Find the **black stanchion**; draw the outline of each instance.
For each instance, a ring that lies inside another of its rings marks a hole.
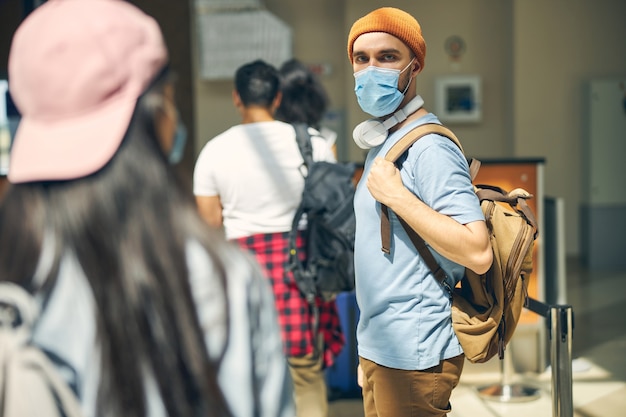
[[[572,346],[573,314],[572,307],[568,305],[559,305],[551,307],[550,313],[552,346],[551,353],[553,416],[558,417],[573,417],[573,407],[572,384],[573,380],[572,371]]]
[[[546,318],[550,332],[551,348],[551,370],[553,417],[573,417],[572,374],[572,361],[573,311],[571,306],[567,305],[552,305],[550,306],[532,298],[527,298],[526,308]]]

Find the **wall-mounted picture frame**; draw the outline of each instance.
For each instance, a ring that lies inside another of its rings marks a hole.
[[[476,75],[452,75],[437,77],[435,81],[435,113],[443,123],[479,123],[482,119],[482,107],[481,78]]]

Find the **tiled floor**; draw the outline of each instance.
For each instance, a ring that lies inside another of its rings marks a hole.
[[[567,304],[571,305],[574,316],[574,326],[572,348],[572,392],[574,417],[626,417],[626,314],[623,309],[626,304],[626,272],[589,271],[581,267],[575,259],[567,262]],[[511,388],[520,387],[530,389],[535,396],[521,396],[522,401],[499,401],[497,397],[482,396],[480,389],[486,386],[501,386],[501,374],[489,364],[480,365],[469,364],[466,368],[460,384],[453,393],[451,401],[453,410],[448,417],[570,417],[562,410],[553,410],[552,384],[550,368],[540,373],[513,374],[506,385]],[[358,399],[337,399],[330,403],[330,417],[363,417],[362,402]]]

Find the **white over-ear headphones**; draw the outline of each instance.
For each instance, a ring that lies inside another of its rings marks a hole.
[[[392,127],[405,120],[410,115],[417,111],[424,105],[424,100],[418,95],[405,106],[401,109],[397,110],[391,117],[384,121],[377,119],[369,119],[357,125],[353,131],[353,138],[356,144],[362,149],[369,149],[383,143],[388,135],[388,130]]]

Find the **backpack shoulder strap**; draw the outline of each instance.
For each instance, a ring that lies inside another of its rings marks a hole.
[[[409,132],[391,147],[385,155],[385,159],[395,163],[399,157],[405,153],[415,142],[424,136],[433,133],[441,135],[450,139],[463,151],[460,141],[452,131],[444,126],[434,123],[427,123],[417,127]],[[386,253],[390,253],[391,239],[391,228],[390,226],[388,208],[383,205],[381,212],[381,235],[382,251]],[[413,240],[413,233],[423,244],[415,245],[419,248],[424,246],[422,238],[409,227],[407,231]],[[406,224],[402,222],[403,226]]]
[[[444,126],[434,123],[428,123],[419,126],[409,132],[390,148],[384,158],[389,161],[394,162],[420,138],[429,134],[438,134],[452,140],[460,149],[463,153],[463,149],[461,143],[452,131]]]
[[[418,140],[424,136],[434,133],[446,137],[455,143],[464,154],[461,143],[453,132],[444,126],[434,123],[428,123],[419,126],[409,132],[390,148],[386,154],[385,159],[395,163],[399,157],[403,154]],[[422,237],[405,222],[402,218],[398,217],[403,227],[420,255],[435,277],[447,290],[450,296],[452,294],[452,290],[447,283],[445,271],[441,268],[428,248]],[[382,204],[381,215],[381,236],[382,250],[386,253],[390,253],[391,239],[391,228],[389,218],[388,207]],[[470,171],[472,180],[477,173],[480,166],[479,160],[473,160],[470,164]]]
[[[310,168],[313,163],[313,159],[312,155],[313,153],[311,140],[311,136],[308,131],[308,126],[303,123],[293,123],[292,125],[294,128],[296,135],[296,141],[298,145],[299,149],[304,161],[305,165]]]
[[[38,303],[32,295],[19,285],[9,282],[0,282],[0,390],[3,394],[0,400],[0,412],[7,417],[29,415],[35,415],[45,417],[52,416],[81,417],[82,413],[78,400],[72,390],[62,378],[47,356],[41,349],[31,343],[33,327],[38,320],[39,310]]]
[[[308,175],[308,169],[313,165],[312,154],[312,146],[307,124],[301,123],[293,123],[292,125],[295,131],[297,145],[304,161],[304,169],[301,165],[301,172],[305,180],[305,187],[303,190],[303,195],[294,215],[291,228],[288,239],[289,264],[288,269],[294,273],[294,278],[297,271],[303,270],[304,266],[299,257],[296,241],[298,233],[298,228],[301,219],[304,213],[304,194],[306,191],[306,178]]]
[[[385,156],[385,159],[389,161],[394,162],[420,138],[429,134],[434,133],[446,137],[455,143],[464,155],[464,150],[459,140],[451,130],[442,125],[434,123],[428,123],[419,126],[409,132],[395,144],[389,150]],[[470,176],[473,181],[479,171],[481,164],[480,160],[473,158],[467,158],[470,169]]]

